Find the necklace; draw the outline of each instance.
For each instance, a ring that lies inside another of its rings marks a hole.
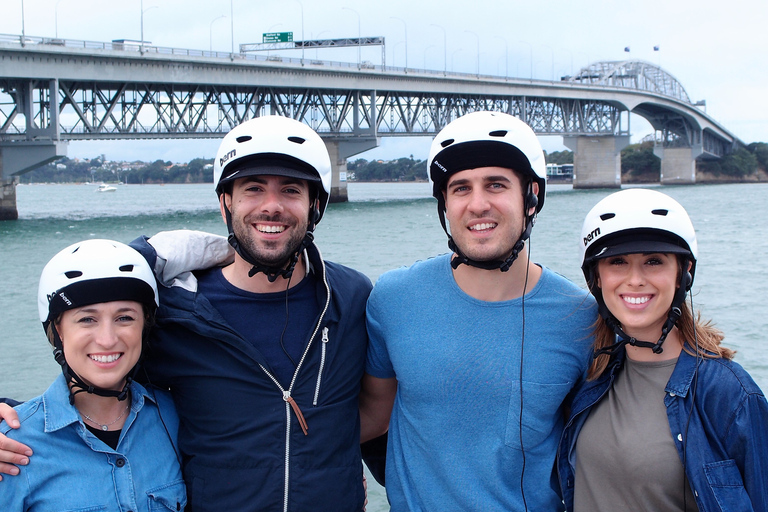
[[[96,425],[103,431],[108,431],[109,427],[114,424],[122,418],[126,413],[129,409],[128,404],[126,406],[122,413],[114,420],[112,422],[105,424],[101,424],[100,422],[96,421],[88,415],[82,412],[83,417],[87,420]]]

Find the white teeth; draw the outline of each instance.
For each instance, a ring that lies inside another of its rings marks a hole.
[[[257,225],[257,229],[261,232],[270,233],[280,233],[286,230],[284,226],[268,225],[267,226],[261,225]]]
[[[641,297],[624,297],[625,301],[631,304],[643,304],[647,302],[651,299],[650,298],[649,296],[645,296]]]
[[[480,223],[482,224],[477,224],[470,227],[470,230],[484,230],[493,228],[498,224],[494,223]]]
[[[113,354],[111,355],[103,355],[105,356],[97,355],[89,355],[90,358],[97,362],[104,363],[111,363],[119,359],[123,354]]]

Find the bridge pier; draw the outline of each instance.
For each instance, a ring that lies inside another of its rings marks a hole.
[[[696,157],[703,153],[701,146],[687,147],[665,147],[658,145],[654,147],[654,154],[661,159],[661,164],[660,183],[663,185],[677,185],[696,184]]]
[[[18,213],[16,201],[16,186],[18,182],[18,177],[11,177],[13,178],[0,180],[0,221],[7,220],[18,220]]]
[[[564,137],[564,145],[574,152],[574,164],[573,189],[605,188],[621,188],[621,150],[629,144],[629,135],[624,136],[586,136]]]
[[[67,142],[48,140],[50,141],[16,141],[0,144],[0,220],[18,220],[18,213],[16,199],[16,186],[19,181],[18,174],[37,168],[60,158],[66,155]]]
[[[347,158],[352,156],[377,147],[378,145],[378,138],[372,138],[370,139],[340,140],[336,139],[325,139],[326,146],[329,152],[333,172],[332,177],[332,184],[330,198],[331,203],[348,201],[346,172],[347,174]]]

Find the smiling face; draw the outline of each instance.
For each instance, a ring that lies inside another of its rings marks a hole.
[[[459,248],[467,257],[479,261],[503,260],[510,254],[514,245],[522,233],[524,225],[522,184],[518,175],[510,169],[498,167],[484,167],[457,172],[448,179],[445,192],[446,218],[450,225],[451,236]],[[537,186],[534,182],[534,193],[538,192]]]
[[[677,289],[679,270],[677,257],[673,254],[654,253],[650,254],[637,253],[610,257],[598,260],[597,271],[597,281],[607,308],[619,321],[627,334],[640,340],[653,341],[659,338]]]
[[[115,301],[85,306],[65,311],[54,325],[61,339],[66,360],[71,369],[88,384],[104,389],[119,390],[123,388],[127,375],[139,360],[142,348],[142,333],[145,322],[144,310],[140,302],[128,301]]]
[[[258,175],[237,179],[233,184],[232,192],[222,195],[222,216],[225,205],[231,211],[233,231],[239,242],[255,260],[265,265],[274,267],[284,265],[297,250],[307,231],[309,223],[310,190],[306,180],[280,176]]]

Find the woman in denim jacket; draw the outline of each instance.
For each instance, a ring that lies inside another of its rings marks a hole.
[[[0,481],[0,511],[137,511],[182,510],[186,505],[186,493],[175,448],[178,419],[168,392],[149,390],[133,381],[143,349],[144,340],[158,303],[157,286],[152,272],[143,256],[124,244],[106,240],[87,240],[66,248],[51,259],[42,272],[38,295],[39,315],[62,372],[43,395],[17,406],[17,430],[0,421],[0,432],[12,439],[35,447],[35,455],[29,464],[19,468],[19,475]]]
[[[601,319],[595,323],[595,356],[585,383],[576,391],[558,453],[558,471],[566,509],[574,512],[627,511],[768,511],[768,404],[761,390],[743,368],[731,360],[735,352],[720,345],[724,334],[694,314],[684,300],[695,275],[697,248],[695,233],[687,213],[677,202],[658,191],[630,189],[603,198],[587,215],[583,229],[582,271],[597,302]]]

